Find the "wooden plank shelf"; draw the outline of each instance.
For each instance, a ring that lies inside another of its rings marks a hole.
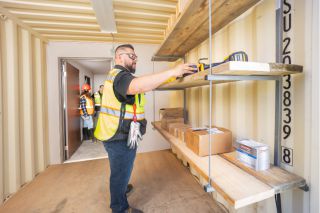
[[[267,79],[266,76],[280,76],[292,74],[302,73],[303,67],[299,65],[286,64],[270,63],[247,62],[235,61],[231,61],[212,68],[212,73],[222,79],[221,77],[225,77],[225,80],[214,80],[212,84],[217,84],[229,82],[236,81],[237,78],[228,78],[228,76],[242,76],[242,79],[245,79],[248,75],[247,80],[250,80],[250,77],[256,76],[256,80],[263,80]],[[209,81],[207,79],[210,72],[209,70],[205,70],[176,80],[172,82],[164,84],[157,88],[156,90],[170,90],[181,89],[200,86],[209,85]],[[241,77],[238,77],[240,81]]]
[[[269,170],[261,171],[256,171],[253,169],[248,167],[243,164],[236,158],[236,152],[232,152],[230,153],[221,154],[220,156],[242,169],[273,188],[274,188],[276,193],[280,193],[286,190],[294,188],[302,187],[306,185],[306,181],[302,178],[285,170],[275,166],[271,165]]]
[[[213,179],[211,183],[215,190],[231,205],[236,209],[264,200],[273,196],[275,192],[273,188],[262,182],[257,179],[218,155],[214,155],[211,159],[211,170]],[[200,157],[192,152],[184,143],[161,128],[160,122],[156,122],[152,124],[170,143],[175,152],[189,164],[190,168],[196,171],[203,178],[208,182],[208,157]]]
[[[209,5],[207,0],[190,0],[182,13],[173,26],[171,31],[166,33],[168,34],[155,54],[155,56],[161,56],[164,61],[166,61],[166,56],[170,57],[167,59],[173,59],[173,57],[182,57],[190,50],[208,38],[208,30],[209,22],[208,9]],[[261,0],[212,0],[212,33],[215,33],[260,1]]]
[[[241,163],[236,160],[233,153],[229,153],[227,154],[211,156],[211,170],[212,181],[211,183],[214,188],[228,203],[236,209],[273,197],[276,193],[301,186],[305,184],[305,180],[278,167],[273,167],[270,169],[263,172],[257,172],[244,167]],[[190,166],[190,171],[195,171],[206,181],[208,181],[208,157],[200,157],[194,153],[180,140],[161,128],[161,122],[154,122],[153,125],[159,132],[171,145],[172,149],[182,160],[184,162]]]

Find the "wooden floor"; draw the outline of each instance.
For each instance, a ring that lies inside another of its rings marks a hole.
[[[22,189],[11,198],[0,208],[0,212],[13,213],[17,212],[30,213],[83,213],[95,213],[112,212],[109,208],[109,194],[108,190],[109,184],[108,178],[109,172],[108,160],[104,159],[83,162],[51,166],[43,173],[37,176],[35,180]],[[174,156],[169,150],[138,154],[136,159],[131,182],[135,187],[133,192],[129,197],[129,204],[140,209],[147,213],[181,213],[196,212],[200,213],[213,212],[224,212],[210,196],[206,194],[190,173]]]

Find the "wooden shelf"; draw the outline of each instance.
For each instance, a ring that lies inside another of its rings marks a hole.
[[[182,57],[190,50],[208,38],[208,30],[209,22],[208,9],[209,5],[207,0],[190,0],[180,17],[178,18],[171,31],[166,33],[167,35],[155,55],[163,57],[164,62],[166,57]],[[260,1],[261,0],[212,0],[212,34],[218,31],[247,10]]]
[[[225,80],[216,80],[212,83],[216,84],[229,82],[236,81],[236,79],[256,80],[263,80],[269,78],[264,76],[281,76],[285,75],[301,73],[303,69],[303,67],[299,65],[270,63],[247,62],[233,61],[228,62],[212,68],[212,73],[221,79],[223,76]],[[210,70],[204,70],[206,71],[199,72],[160,86],[155,90],[169,90],[182,89],[192,87],[200,86],[209,85],[209,81],[207,80]],[[232,78],[227,76],[240,76]],[[252,77],[256,75],[256,79]],[[249,76],[251,77],[244,77]]]
[[[275,166],[271,165],[269,170],[261,171],[258,172],[253,169],[250,168],[241,163],[236,157],[236,152],[231,152],[233,153],[227,153],[219,155],[250,174],[254,176],[258,179],[275,189],[275,193],[280,193],[284,191],[289,189],[301,187],[305,185],[306,183],[305,179],[302,178],[296,175],[286,171],[285,170]]]
[[[273,197],[275,193],[301,186],[306,182],[301,178],[282,169],[275,167],[263,172],[257,172],[246,168],[236,161],[233,154],[215,155],[211,156],[212,185],[217,192],[236,209]],[[190,167],[198,172],[202,178],[208,181],[208,157],[200,157],[194,153],[181,141],[177,138],[173,136],[167,131],[163,130],[160,122],[154,122],[153,125],[168,141],[180,157],[187,161]]]

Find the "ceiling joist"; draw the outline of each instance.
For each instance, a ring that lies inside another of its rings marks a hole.
[[[23,25],[27,27],[38,35],[45,39],[51,40],[78,41],[112,41],[112,37],[110,33],[105,33],[101,32],[92,4],[91,0],[35,0],[31,1],[21,0],[0,0],[0,5],[5,9],[17,20]],[[113,34],[115,42],[118,38],[120,42],[134,42],[143,43],[144,40],[147,43],[161,43],[164,37],[164,32],[167,27],[169,18],[175,13],[178,0],[113,0],[114,14],[117,32]]]

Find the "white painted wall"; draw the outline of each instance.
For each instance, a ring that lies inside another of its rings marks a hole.
[[[79,86],[80,90],[82,89],[81,88],[85,81],[85,76],[90,77],[90,82],[91,88],[93,88],[94,82],[94,76],[93,72],[80,64],[75,61],[71,61],[73,60],[67,62],[69,63],[73,66],[79,70]],[[79,91],[80,94],[82,92],[80,91]]]
[[[291,41],[290,48],[293,64],[304,65],[303,75],[292,76],[292,87],[291,91],[292,111],[291,135],[289,140],[283,141],[282,145],[294,149],[293,166],[281,165],[287,169],[305,178],[311,187],[311,192],[304,192],[300,189],[290,190],[281,194],[282,202],[282,209],[284,213],[319,212],[319,99],[319,51],[319,34],[319,2],[312,0],[285,0],[292,3],[292,29],[290,33]],[[235,137],[248,137],[268,144],[273,151],[274,135],[274,116],[275,86],[273,82],[239,82],[222,85],[213,85],[213,123],[218,126],[222,126],[230,129]],[[275,12],[275,0],[263,0],[258,6],[253,8],[213,36],[213,62],[219,62],[227,55],[235,51],[244,50],[249,56],[249,60],[261,62],[275,62],[275,31],[276,27]],[[208,103],[209,91],[208,87],[201,88],[192,88],[187,90],[187,107],[189,111],[189,123],[195,126],[208,124],[209,101]],[[243,208],[235,212],[276,212],[274,198],[269,199]],[[202,57],[208,57],[209,41],[206,40],[187,54],[187,62],[195,62]],[[273,159],[273,152],[270,157]],[[310,194],[315,197],[310,198]]]
[[[95,74],[94,76],[93,93],[98,91],[99,90],[99,86],[104,84],[107,74]]]
[[[58,61],[58,57],[112,57],[111,53],[112,45],[107,43],[79,42],[50,42],[47,47],[48,89],[48,95],[49,127],[49,140],[50,160],[50,164],[58,164],[62,162],[61,126],[62,122],[60,115],[60,104],[61,106],[60,97],[60,83]],[[168,143],[156,132],[152,129],[150,122],[153,120],[153,93],[151,92],[146,94],[147,107],[146,105],[146,117],[149,122],[147,129],[147,132],[137,152],[146,152],[170,148],[169,147]],[[149,73],[153,72],[153,63],[150,61],[152,56],[159,46],[153,45],[134,44],[135,50],[139,58],[137,65],[137,75]],[[154,70],[157,71],[167,68],[167,63],[156,62],[154,66]],[[161,105],[169,105],[169,98],[161,98]]]

